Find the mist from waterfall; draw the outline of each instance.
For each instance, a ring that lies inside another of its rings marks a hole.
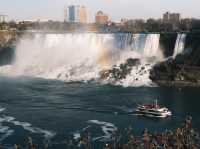
[[[159,42],[160,34],[127,34],[123,33],[115,34],[96,34],[92,33],[76,34],[44,34],[38,33],[31,37],[27,36],[22,37],[17,45],[15,58],[14,63],[10,66],[5,66],[0,68],[1,72],[7,75],[19,75],[26,76],[41,77],[51,79],[58,79],[66,81],[87,81],[97,79],[99,78],[99,72],[105,69],[111,68],[112,66],[121,64],[129,58],[134,58],[141,59],[142,63],[147,63],[147,58],[154,57],[155,61],[159,60],[163,58],[161,50],[159,48]],[[148,71],[145,79],[149,81]],[[127,80],[126,79],[126,84],[129,84]],[[137,67],[135,71],[137,72]]]
[[[184,51],[185,46],[186,34],[178,34],[177,37],[174,50],[173,57],[174,58],[176,58],[177,55],[183,53]]]

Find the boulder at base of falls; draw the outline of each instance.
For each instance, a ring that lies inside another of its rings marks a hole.
[[[200,67],[198,66],[193,66],[183,63],[185,64],[181,64],[179,63],[175,60],[171,58],[171,59],[166,60],[168,61],[161,62],[157,64],[151,69],[150,74],[150,79],[154,82],[161,86],[175,86],[179,87],[188,86],[200,86]]]
[[[123,63],[118,66],[114,66],[110,69],[101,71],[100,73],[101,79],[109,79],[120,80],[126,78],[127,75],[131,73],[132,67],[137,66],[141,64],[140,59],[134,59],[131,58],[127,59],[125,63]]]

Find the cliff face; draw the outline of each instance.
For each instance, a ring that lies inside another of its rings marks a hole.
[[[15,31],[0,30],[0,65],[6,65],[11,63],[13,59],[14,55],[14,49],[15,43],[17,39],[17,35]]]
[[[200,66],[200,33],[190,33],[192,34],[188,34],[186,40],[186,44],[185,49],[189,50],[189,52],[190,52],[188,56],[185,57],[184,63],[188,65],[196,66]]]
[[[13,44],[15,40],[16,42],[17,35],[15,31],[1,30],[0,33],[0,48],[1,50],[5,48],[11,47]]]
[[[155,82],[156,82],[160,85],[165,86],[200,86],[200,34],[198,33],[189,33],[186,38],[185,45],[185,52],[182,54],[177,55],[175,59],[171,58],[163,62],[156,64],[152,69],[150,74],[150,78]],[[171,40],[174,37],[172,36]]]
[[[177,35],[177,33],[161,33],[160,36],[160,46],[162,47],[160,47],[163,51],[163,53],[165,57],[169,57],[169,56],[173,55],[173,53],[176,41]]]
[[[167,61],[159,63],[160,64],[155,65],[151,71],[150,72],[150,79],[155,82],[159,85],[164,86],[180,86],[178,87],[185,86],[200,86],[200,67],[182,64],[181,65],[176,63],[176,60],[170,59],[167,60]]]

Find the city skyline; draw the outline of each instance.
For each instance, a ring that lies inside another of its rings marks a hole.
[[[193,0],[189,1],[185,0],[181,1],[181,0],[174,1],[170,0],[168,1],[158,0],[154,0],[154,2],[147,2],[144,0],[118,0],[117,2],[113,0],[94,0],[78,0],[59,0],[55,2],[54,0],[36,0],[32,1],[22,0],[9,0],[1,2],[0,9],[0,14],[4,14],[8,15],[10,19],[19,20],[35,20],[39,19],[43,20],[44,19],[48,20],[49,19],[63,21],[64,19],[64,8],[72,4],[78,4],[86,6],[88,8],[90,16],[89,17],[89,22],[94,21],[96,12],[100,10],[104,12],[109,15],[110,19],[114,21],[118,21],[122,18],[134,19],[141,18],[145,19],[150,18],[161,18],[163,13],[167,11],[176,12],[180,13],[184,17],[189,17],[200,18],[200,16],[198,13],[198,7],[200,4],[197,0]]]

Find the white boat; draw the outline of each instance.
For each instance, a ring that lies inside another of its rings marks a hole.
[[[172,115],[171,111],[169,111],[169,109],[165,107],[161,107],[161,106],[157,104],[157,99],[156,102],[153,104],[149,104],[139,105],[136,110],[136,112],[138,112],[140,114],[150,117],[157,117],[164,118]]]

